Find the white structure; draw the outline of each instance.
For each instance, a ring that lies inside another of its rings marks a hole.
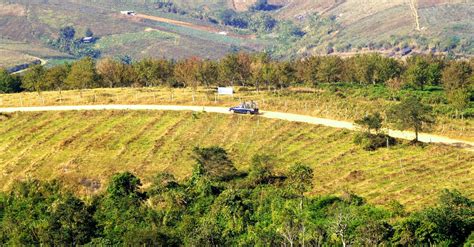
[[[218,87],[218,94],[221,95],[233,95],[234,91],[233,93],[233,88],[231,87]]]
[[[133,11],[121,11],[121,14],[125,15],[134,16],[137,14]]]
[[[84,37],[83,39],[82,37],[82,42],[85,43],[91,43],[95,41],[95,38],[93,37]]]
[[[218,34],[226,36],[228,35],[228,33],[224,31],[220,31],[222,32],[218,32]]]

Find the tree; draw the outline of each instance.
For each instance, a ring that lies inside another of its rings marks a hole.
[[[298,80],[307,85],[317,85],[318,81],[317,73],[318,69],[319,66],[321,62],[321,58],[317,56],[314,56],[298,61],[296,63],[296,76]]]
[[[195,100],[195,96],[197,89],[201,82],[200,79],[200,67],[201,61],[197,57],[193,57],[177,63],[174,68],[174,76],[177,81],[182,83],[186,86],[191,86],[192,90],[192,97],[193,103]]]
[[[387,114],[388,120],[396,125],[399,129],[403,130],[411,128],[415,131],[415,142],[418,142],[418,136],[419,132],[423,130],[427,126],[432,125],[435,121],[434,117],[432,113],[432,107],[428,105],[422,103],[419,98],[412,96],[406,98],[400,103],[389,108]]]
[[[4,69],[0,68],[0,93],[11,93],[20,92],[21,90],[21,83],[19,79],[16,76],[10,75],[6,69]]]
[[[289,62],[281,62],[277,64],[276,71],[276,83],[275,87],[277,87],[281,89],[289,87],[294,80],[295,82],[294,69]]]
[[[51,214],[48,230],[51,234],[50,244],[57,245],[70,244],[74,246],[77,245],[82,245],[87,243],[95,236],[96,224],[87,206],[79,199],[71,195],[67,195],[66,198],[58,202],[55,206]]]
[[[143,198],[143,194],[139,190],[140,186],[142,185],[140,179],[136,177],[136,176],[129,172],[123,172],[125,173],[120,173],[113,176],[107,188],[107,193],[110,198],[122,198],[126,197],[131,198]]]
[[[87,28],[85,32],[85,37],[92,37],[94,34],[90,28]]]
[[[343,61],[340,57],[336,56],[329,56],[325,57],[322,57],[317,70],[317,77],[318,81],[325,83],[333,83],[340,82],[342,77],[343,67]]]
[[[382,127],[382,124],[383,120],[380,113],[378,112],[373,113],[375,114],[370,114],[365,116],[362,118],[355,121],[356,124],[364,128],[365,128],[367,133],[371,133],[372,130],[375,130],[376,133],[378,133]]]
[[[94,87],[98,85],[98,76],[96,72],[94,60],[90,57],[86,57],[72,64],[70,73],[68,75],[65,81],[69,88],[80,89],[82,94],[82,89],[90,88]]]
[[[35,65],[28,69],[23,77],[22,84],[23,88],[30,91],[34,91],[38,92],[38,94],[42,91],[47,89],[47,86],[44,80],[45,70],[43,66],[41,65]]]
[[[111,88],[115,87],[130,86],[132,83],[132,79],[130,66],[114,60],[110,58],[105,58],[97,62],[96,69],[98,74],[101,78],[105,85]]]
[[[216,85],[218,77],[218,67],[217,63],[211,60],[204,60],[206,61],[202,61],[199,63],[198,74],[198,80],[204,85],[208,88],[212,85]]]
[[[219,63],[219,77],[222,81],[227,82],[227,85],[234,86],[235,84],[245,86],[250,78],[251,76],[251,58],[248,54],[244,53],[239,53],[237,54],[233,53],[228,55],[221,59]]]
[[[47,86],[50,89],[54,89],[59,90],[60,94],[62,90],[65,86],[65,81],[68,75],[69,71],[69,65],[62,65],[60,66],[56,66],[51,68],[47,70],[46,71],[44,75],[44,82]]]
[[[67,26],[60,29],[60,38],[64,39],[65,40],[72,41],[74,39],[76,31],[75,31],[74,27],[70,26]]]
[[[426,85],[438,85],[441,79],[442,63],[439,59],[435,57],[423,56],[414,56],[407,59],[407,68],[404,74],[404,78],[407,83],[416,89],[420,89],[423,90]]]
[[[466,108],[470,101],[471,93],[474,83],[473,70],[470,64],[464,61],[452,61],[444,70],[442,76],[442,82],[449,102],[457,111],[461,111]]]

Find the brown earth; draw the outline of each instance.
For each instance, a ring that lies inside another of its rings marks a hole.
[[[219,29],[215,27],[195,24],[193,23],[175,20],[161,17],[143,14],[137,14],[136,16],[130,17],[126,17],[133,20],[143,20],[143,19],[156,21],[170,24],[183,27],[191,28],[197,30],[214,33],[226,32],[227,34],[225,35],[229,36],[246,39],[252,38],[253,39],[256,37],[253,35],[241,35],[229,32],[225,30]]]
[[[24,16],[26,15],[26,11],[25,7],[19,4],[1,4],[0,2],[0,16]]]

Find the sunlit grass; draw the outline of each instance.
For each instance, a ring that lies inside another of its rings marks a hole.
[[[169,88],[154,87],[156,88],[122,88],[85,90],[81,93],[77,90],[58,92],[27,93],[11,94],[0,94],[0,107],[54,105],[80,105],[103,104],[151,104],[184,105],[227,106],[232,106],[244,100],[253,100],[257,102],[262,110],[287,112],[340,120],[352,121],[372,112],[379,111],[384,112],[388,105],[394,103],[379,99],[368,100],[366,96],[349,95],[342,97],[329,91],[300,89],[291,89],[282,93],[278,92],[260,91],[260,92],[238,89],[234,97],[224,96],[217,97],[213,89],[200,88],[197,93],[195,101],[192,101],[192,89],[175,89],[171,92]],[[436,125],[428,132],[459,139],[474,141],[474,121],[470,119],[455,119],[439,116]]]
[[[269,154],[275,156],[274,168],[276,172],[283,172],[292,164],[300,162],[315,168],[314,193],[340,193],[347,189],[365,197],[371,202],[384,205],[394,198],[410,208],[416,208],[434,202],[439,191],[444,188],[457,188],[469,197],[474,196],[472,180],[474,156],[471,152],[439,145],[429,145],[425,147],[415,147],[404,144],[372,152],[368,152],[353,144],[353,132],[324,127],[249,116],[183,112],[139,111],[135,112],[119,111],[91,112],[80,111],[75,112],[17,113],[0,121],[0,189],[7,190],[14,180],[31,178],[63,180],[67,187],[84,196],[102,190],[112,174],[127,170],[135,173],[144,180],[146,187],[157,172],[164,171],[170,172],[182,179],[190,175],[194,162],[192,156],[192,147],[218,145],[224,147],[237,167],[243,171],[249,168],[252,156],[256,154]],[[100,185],[96,187],[90,186],[90,180]]]

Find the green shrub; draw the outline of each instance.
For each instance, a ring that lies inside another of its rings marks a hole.
[[[364,132],[366,133],[358,133],[354,138],[354,143],[361,146],[364,150],[369,151],[374,151],[380,148],[385,147],[386,147],[388,143],[389,146],[397,144],[396,143],[396,139],[385,134],[372,134],[368,133]]]

